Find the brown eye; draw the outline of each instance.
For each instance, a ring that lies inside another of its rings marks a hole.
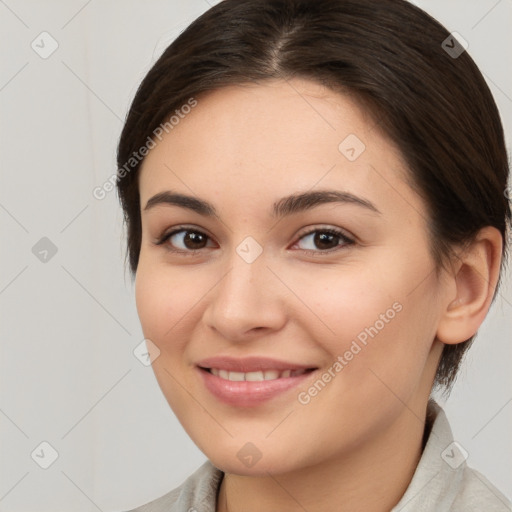
[[[316,229],[302,236],[299,241],[305,241],[306,247],[301,248],[309,252],[325,252],[341,247],[353,244],[355,242],[346,236],[340,231],[332,229]]]
[[[186,248],[194,250],[195,249],[199,249],[204,247],[208,238],[204,234],[196,232],[190,231],[185,231],[185,235],[183,236],[182,241]]]
[[[206,247],[209,239],[207,235],[199,231],[188,228],[179,228],[181,229],[176,229],[165,235],[157,242],[157,245],[161,245],[165,244],[171,251],[180,252],[190,252],[202,249]]]

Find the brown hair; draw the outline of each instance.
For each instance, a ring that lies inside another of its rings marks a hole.
[[[454,247],[466,244],[485,226],[495,226],[504,238],[501,277],[507,254],[507,233],[511,213],[506,191],[509,170],[503,130],[497,107],[482,75],[469,55],[441,24],[417,7],[403,0],[224,0],[199,17],[172,42],[146,75],[139,87],[127,116],[118,146],[117,161],[118,167],[117,186],[127,229],[127,246],[132,278],[136,274],[141,243],[140,203],[137,177],[142,159],[133,160],[132,155],[142,148],[169,115],[201,94],[230,85],[296,77],[312,79],[340,92],[351,93],[377,119],[381,129],[400,150],[409,170],[408,182],[423,198],[428,208],[431,251],[438,271],[454,256]],[[465,342],[444,347],[435,382],[449,391],[455,379],[462,357],[473,341],[473,337]],[[133,163],[128,171],[126,164],[132,157]]]

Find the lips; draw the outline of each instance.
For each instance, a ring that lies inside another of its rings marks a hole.
[[[297,376],[307,372],[305,369],[295,370],[290,370],[288,369],[283,371],[275,370],[268,370],[248,372],[235,372],[217,368],[210,368],[209,371],[214,375],[224,379],[237,382],[238,381],[250,381],[254,382],[268,380],[272,380]]]
[[[232,406],[245,407],[258,405],[279,395],[297,386],[310,376],[317,368],[312,366],[263,357],[252,357],[244,358],[222,357],[218,356],[200,361],[197,366],[205,386],[217,399]]]
[[[315,367],[302,364],[289,362],[265,357],[257,357],[255,356],[243,358],[235,358],[227,356],[217,356],[205,359],[196,364],[201,368],[208,369],[214,368],[220,370],[245,373],[261,371],[274,370],[281,372],[288,370],[292,371],[301,370],[307,370]]]

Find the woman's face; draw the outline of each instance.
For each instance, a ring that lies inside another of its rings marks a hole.
[[[391,427],[421,420],[443,344],[436,337],[437,326],[451,289],[435,276],[427,235],[427,215],[423,202],[402,179],[406,171],[397,150],[380,134],[373,121],[349,99],[312,82],[297,79],[223,88],[206,96],[168,132],[144,160],[139,180],[142,224],[142,242],[136,280],[136,303],[144,335],[161,351],[152,366],[165,397],[191,438],[213,463],[225,471],[242,474],[283,473],[352,454],[368,441],[378,439]],[[171,194],[195,198],[180,203]],[[166,193],[168,200],[152,200],[156,195]],[[177,232],[160,244],[156,243],[173,231]]]

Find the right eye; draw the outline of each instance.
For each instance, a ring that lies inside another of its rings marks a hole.
[[[202,232],[192,228],[179,227],[161,236],[155,244],[158,245],[165,245],[166,249],[172,252],[184,254],[190,253],[191,255],[195,254],[198,250],[205,248],[210,237]]]

